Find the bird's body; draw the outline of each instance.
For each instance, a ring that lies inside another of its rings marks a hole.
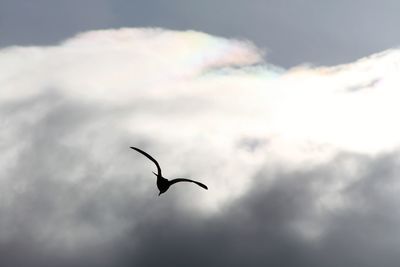
[[[207,190],[208,188],[207,186],[199,182],[190,179],[182,178],[178,178],[171,180],[169,180],[163,177],[161,169],[158,163],[154,158],[144,151],[140,149],[135,147],[130,147],[133,149],[137,151],[145,156],[149,159],[156,165],[157,169],[157,173],[153,172],[157,177],[157,181],[156,183],[158,188],[160,192],[159,195],[160,195],[168,190],[170,186],[176,183],[181,182],[190,182],[194,183],[203,188]]]

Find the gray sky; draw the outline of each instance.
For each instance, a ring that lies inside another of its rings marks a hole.
[[[137,3],[130,1],[9,1],[0,0],[0,159],[0,267],[56,267],[175,266],[287,266],[306,267],[368,266],[397,267],[400,260],[400,211],[400,127],[396,120],[400,110],[400,50],[396,48],[396,2],[378,5],[371,1],[330,2],[330,6],[319,1],[251,1],[251,5],[236,1],[196,1]],[[191,184],[176,184],[159,197],[154,176],[155,166],[129,146],[138,146],[152,155],[160,162],[165,178],[186,177],[201,181],[209,187],[208,191]],[[269,50],[268,56],[279,67],[265,63],[263,51]],[[327,68],[304,63],[310,62],[333,65]]]
[[[394,0],[374,1],[376,0],[334,1],[297,0],[246,0],[196,1],[174,0],[169,1],[89,0],[54,1],[50,0],[25,1],[19,0],[0,0],[0,46],[19,45],[43,45],[54,44],[79,32],[96,29],[127,27],[159,27],[180,30],[192,29],[226,37],[232,37],[249,39],[260,47],[268,51],[268,60],[275,64],[286,67],[304,63],[311,63],[319,65],[332,65],[348,62],[390,48],[397,47],[400,43],[398,32],[400,3]]]

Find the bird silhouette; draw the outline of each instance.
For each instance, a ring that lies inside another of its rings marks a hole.
[[[129,147],[137,151],[145,156],[149,159],[156,165],[157,169],[157,173],[153,172],[153,174],[157,176],[157,186],[159,190],[159,195],[160,195],[168,190],[170,186],[176,183],[181,182],[192,182],[205,189],[208,190],[207,186],[199,182],[190,179],[182,178],[178,178],[171,180],[166,179],[162,176],[162,172],[160,166],[156,160],[154,158],[144,151],[138,148],[134,147]]]

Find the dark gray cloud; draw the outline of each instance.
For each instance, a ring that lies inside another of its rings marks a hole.
[[[250,3],[244,0],[226,1],[184,1],[180,0],[168,1],[129,1],[123,0],[111,1],[107,0],[95,1],[58,1],[42,0],[33,2],[0,0],[0,46],[35,44],[52,44],[77,32],[102,28],[137,27],[160,27],[181,30],[196,30],[222,36],[249,39],[268,51],[268,58],[272,63],[288,67],[304,63],[325,64],[332,65],[351,61],[390,48],[400,45],[397,26],[400,22],[397,12],[400,6],[399,2],[394,0],[377,1],[371,0],[349,2],[344,0],[330,2],[306,0],[302,1],[256,0]]]
[[[399,241],[396,234],[400,217],[397,211],[398,190],[393,190],[392,186],[397,185],[398,153],[369,158],[345,153],[339,155],[331,162],[313,169],[287,173],[284,169],[276,175],[276,180],[272,185],[266,186],[261,179],[241,198],[234,202],[223,212],[212,218],[199,220],[196,215],[192,216],[173,210],[166,210],[158,214],[154,221],[144,217],[141,224],[131,235],[139,243],[132,246],[124,244],[121,249],[121,265],[158,266],[241,266],[245,265],[258,266],[272,265],[295,266],[378,266],[397,266],[399,249],[395,244]],[[318,192],[313,191],[313,183],[318,182],[329,188],[330,181],[342,179],[344,164],[349,160],[353,160],[359,167],[364,169],[363,174],[357,177],[361,180],[349,184],[340,194],[346,201],[346,207],[329,212],[323,222],[325,230],[323,235],[315,240],[308,240],[297,234],[292,227],[293,223],[307,219],[313,220],[313,214],[318,203]],[[272,176],[267,170],[263,170],[256,176]]]
[[[1,246],[2,253],[1,266],[242,266],[246,264],[252,266],[279,265],[285,266],[397,266],[399,249],[396,244],[399,241],[397,233],[400,217],[398,212],[398,152],[371,158],[345,152],[326,164],[307,170],[300,170],[292,173],[284,170],[272,173],[265,169],[252,178],[257,182],[245,194],[225,208],[222,212],[207,218],[181,209],[178,205],[165,199],[132,201],[132,196],[126,195],[120,186],[118,189],[122,201],[110,203],[115,197],[108,197],[110,188],[91,196],[94,205],[80,208],[76,220],[85,221],[92,217],[92,224],[99,224],[99,218],[96,218],[96,209],[101,208],[101,213],[112,211],[112,216],[131,216],[137,222],[136,226],[125,230],[122,236],[110,241],[101,242],[101,232],[98,244],[71,251],[44,247],[42,243],[29,239],[29,235],[19,234],[18,239],[13,239]],[[304,220],[317,220],[314,217],[319,202],[319,192],[315,191],[314,183],[321,184],[329,188],[331,181],[342,179],[343,171],[348,160],[352,160],[363,171],[356,182],[350,183],[341,191],[340,196],[347,201],[345,207],[330,211],[323,217],[324,234],[315,239],[307,239],[297,232],[292,225]],[[36,189],[32,194],[45,203],[52,202],[45,195],[50,192],[54,201],[59,192],[48,186]],[[274,176],[274,183],[266,185],[263,178],[265,176]],[[78,193],[69,190],[71,201]],[[136,209],[132,206],[137,206],[137,201],[141,202],[141,207]],[[42,215],[42,218],[50,219]]]

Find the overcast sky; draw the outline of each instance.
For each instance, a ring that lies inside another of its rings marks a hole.
[[[400,191],[400,127],[397,122],[400,76],[400,52],[395,31],[397,20],[395,2],[354,1],[346,6],[344,1],[331,2],[329,6],[316,1],[252,1],[251,5],[239,1],[213,2],[164,1],[134,4],[130,1],[19,1],[0,1],[0,245],[0,266],[64,267],[165,266],[398,266],[400,251],[399,213]],[[176,184],[159,197],[154,174],[155,166],[129,146],[142,148],[159,160],[165,178],[188,177],[203,182],[209,187],[208,191],[191,184]]]
[[[34,1],[14,0],[0,0],[0,46],[19,45],[43,45],[54,44],[79,32],[96,29],[128,27],[159,27],[177,30],[197,30],[221,36],[249,39],[261,48],[267,51],[267,57],[272,63],[287,67],[305,63],[321,65],[331,65],[348,62],[390,48],[397,47],[400,42],[398,31],[400,2],[395,0],[351,0],[324,1],[306,0],[221,0],[217,1],[211,0],[196,1],[176,0],[165,1],[161,0],[146,1],[128,0],[38,0]]]

